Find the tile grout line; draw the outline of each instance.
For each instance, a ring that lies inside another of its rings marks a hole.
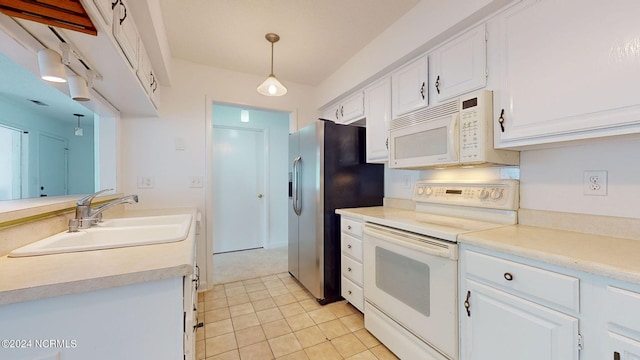
[[[364,328],[364,316],[345,300],[322,306],[288,272],[263,277],[215,285],[213,289],[199,294],[199,318],[204,318],[205,327],[198,329],[196,336],[197,359],[209,360],[218,359],[261,359],[291,360],[342,359],[354,360],[361,359],[398,359]]]

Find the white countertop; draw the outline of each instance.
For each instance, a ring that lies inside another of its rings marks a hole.
[[[0,257],[0,305],[89,291],[175,277],[180,277],[193,273],[192,263],[195,256],[196,209],[164,209],[162,210],[139,210],[126,212],[125,216],[144,216],[188,213],[193,215],[193,221],[186,240],[170,243],[70,253],[16,258]]]
[[[540,261],[623,281],[640,284],[640,239],[629,239],[525,225],[511,225],[485,230],[468,232],[458,236],[458,242],[477,246],[505,253]],[[368,208],[337,209],[336,213],[361,219],[367,221],[420,233],[411,228],[421,226],[415,211],[383,207],[366,207]]]

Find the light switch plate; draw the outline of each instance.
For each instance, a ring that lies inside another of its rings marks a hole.
[[[149,189],[154,188],[154,177],[152,176],[138,176],[137,179],[137,188],[140,189]]]

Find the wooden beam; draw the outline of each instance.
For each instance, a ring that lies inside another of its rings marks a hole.
[[[0,11],[10,16],[15,17],[81,32],[96,36],[98,32],[82,6],[77,0],[42,0],[38,1],[18,0],[0,0]]]

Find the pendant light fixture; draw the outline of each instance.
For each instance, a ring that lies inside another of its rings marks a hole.
[[[75,113],[74,116],[77,116],[77,126],[75,129],[75,136],[83,136],[83,130],[80,126],[80,118],[85,116],[82,114]]]
[[[273,33],[267,33],[265,36],[266,40],[271,43],[271,71],[268,77],[256,90],[261,94],[267,96],[281,96],[287,94],[287,89],[276,78],[273,71],[273,51],[274,43],[280,40],[280,38],[277,34]]]

